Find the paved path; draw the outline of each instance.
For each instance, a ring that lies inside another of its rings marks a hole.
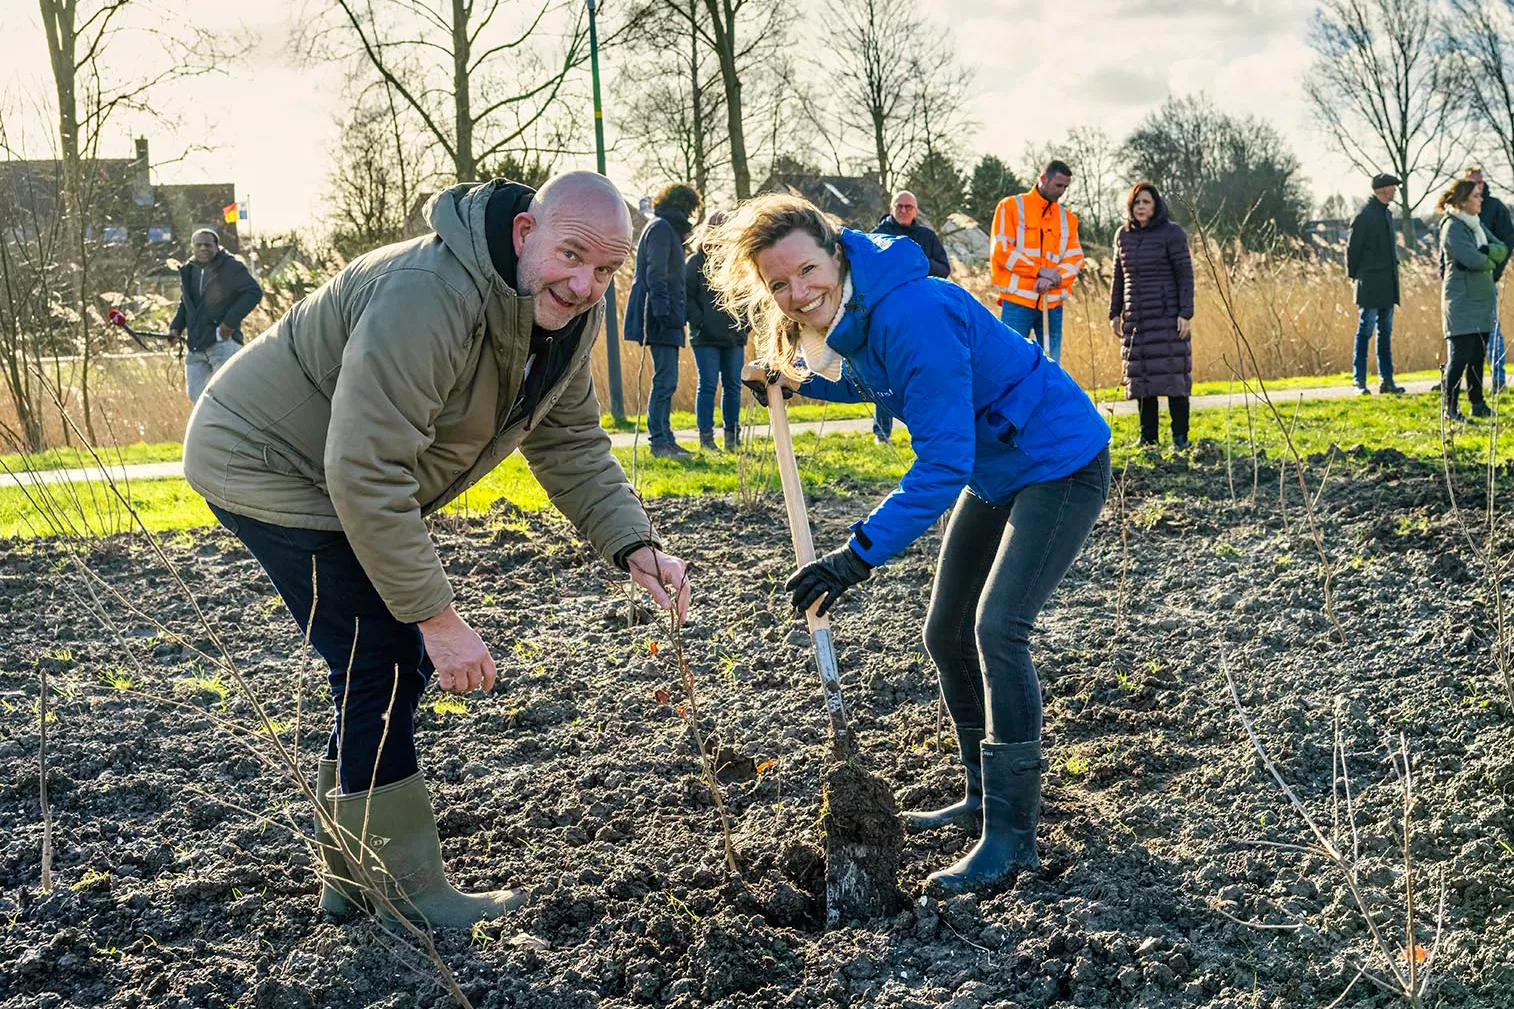
[[[0,472],[0,486],[102,481],[105,476],[99,468],[60,469],[13,475]],[[183,465],[178,461],[109,467],[111,476],[119,482],[126,480],[134,481],[181,477]],[[1274,403],[1281,405],[1296,402],[1300,396],[1308,400],[1352,398],[1357,394],[1353,386],[1344,385],[1285,389],[1270,392]],[[863,432],[871,429],[871,418],[865,417],[792,424],[792,429],[796,432]],[[1241,402],[1245,397],[1218,394],[1193,397],[1191,409],[1214,408]],[[1136,413],[1137,404],[1133,401],[1121,400],[1099,404],[1100,411],[1121,415]],[[1429,392],[1436,383],[1433,379],[1406,383],[1405,387],[1410,394]],[[631,447],[636,438],[634,433],[615,433],[610,436],[614,447]],[[680,441],[697,444],[697,430],[675,432]],[[754,428],[756,437],[766,437],[769,429],[765,425]],[[639,438],[643,447],[647,443],[644,430]]]

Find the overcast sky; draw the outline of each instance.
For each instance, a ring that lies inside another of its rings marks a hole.
[[[1317,198],[1339,191],[1355,200],[1367,187],[1311,128],[1299,83],[1311,60],[1305,34],[1313,0],[1058,0],[923,0],[930,12],[954,28],[962,61],[977,70],[973,112],[980,126],[969,148],[974,154],[995,153],[1018,167],[1027,143],[1056,139],[1074,125],[1098,125],[1119,138],[1171,93],[1207,92],[1224,111],[1265,116],[1291,141]],[[182,84],[162,100],[179,122],[175,129],[147,126],[159,182],[235,181],[239,198],[250,199],[254,229],[281,230],[318,224],[341,107],[340,73],[331,67],[305,68],[292,61],[285,50],[297,12],[294,0],[244,0],[237,4],[194,3],[195,22],[229,36],[258,40],[255,52],[220,76]],[[0,36],[6,40],[7,60],[0,68],[0,91],[13,140],[21,115],[52,93],[37,5],[31,0],[0,0]],[[120,139],[112,139],[103,155],[130,156],[132,121],[122,119]],[[47,156],[49,142],[32,126],[31,154]],[[179,163],[160,164],[198,142],[213,149],[191,152]],[[151,42],[133,39],[121,46],[128,56],[147,50]],[[616,117],[616,87],[605,93],[607,123]],[[630,190],[630,172],[611,163],[610,175]],[[607,82],[616,79],[613,61],[604,68]]]

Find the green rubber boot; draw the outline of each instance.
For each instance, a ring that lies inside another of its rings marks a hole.
[[[368,909],[368,904],[352,881],[354,877],[343,852],[326,826],[327,819],[316,816],[314,837],[321,866],[321,911],[338,920],[346,920],[358,911]],[[323,758],[318,761],[315,793],[318,803],[329,818],[332,814],[332,804],[329,795],[337,790],[337,760]]]
[[[481,921],[499,917],[521,906],[528,897],[523,888],[472,894],[458,891],[446,880],[436,822],[423,776],[419,772],[405,779],[367,792],[333,796],[334,817],[350,852],[359,855],[358,877],[368,888],[387,897],[395,910],[417,925],[429,924],[432,928],[468,928]]]

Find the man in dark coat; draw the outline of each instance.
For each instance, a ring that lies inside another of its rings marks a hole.
[[[1483,197],[1479,219],[1488,235],[1497,239],[1510,248],[1514,248],[1514,218],[1505,204],[1492,194],[1480,167],[1474,166],[1466,170],[1463,177],[1481,184]],[[1505,346],[1498,317],[1496,296],[1497,284],[1508,264],[1507,258],[1494,267],[1495,301],[1494,328],[1489,336],[1487,359],[1491,377],[1492,391],[1496,396],[1506,385],[1505,357]]]
[[[181,300],[170,328],[172,337],[188,339],[185,360],[186,392],[191,403],[196,402],[211,378],[243,345],[241,322],[260,303],[264,292],[245,265],[221,248],[217,233],[208,227],[193,232],[191,239],[192,258],[180,268]]]
[[[627,305],[623,339],[646,345],[653,364],[653,377],[646,407],[649,448],[653,456],[667,458],[689,458],[693,454],[676,443],[670,422],[671,406],[678,383],[679,350],[685,344],[686,291],[684,243],[692,228],[691,220],[701,201],[695,187],[677,182],[664,187],[653,200],[654,219],[644,230],[637,249],[635,274]]]
[[[890,213],[883,216],[873,230],[877,233],[906,237],[912,240],[925,252],[929,265],[929,276],[948,278],[951,271],[949,258],[937,234],[929,227],[918,220],[919,211],[918,202],[914,194],[908,191],[899,191],[892,199]],[[880,407],[876,409],[873,428],[875,439],[880,445],[890,441],[893,417]]]
[[[1359,318],[1353,357],[1353,383],[1359,395],[1371,395],[1367,385],[1367,350],[1375,329],[1377,336],[1377,358],[1381,393],[1400,394],[1405,390],[1394,382],[1391,343],[1394,310],[1400,299],[1400,290],[1396,235],[1390,206],[1401,180],[1389,174],[1379,174],[1372,179],[1373,196],[1365,204],[1352,223],[1347,253],[1348,276],[1355,281],[1355,296]]]

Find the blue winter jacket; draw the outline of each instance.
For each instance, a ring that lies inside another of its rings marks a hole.
[[[881,565],[919,537],[955,501],[964,486],[989,504],[1006,504],[1024,486],[1066,477],[1091,462],[1110,441],[1110,428],[1081,388],[1033,343],[1006,326],[970,293],[949,281],[928,277],[927,257],[913,241],[843,229],[841,240],[849,265],[854,294],[828,344],[845,357],[842,377],[837,383],[813,374],[800,387],[803,395],[835,402],[877,402],[908,426],[916,459],[897,487],[870,515],[852,526],[851,548],[870,565]]]

